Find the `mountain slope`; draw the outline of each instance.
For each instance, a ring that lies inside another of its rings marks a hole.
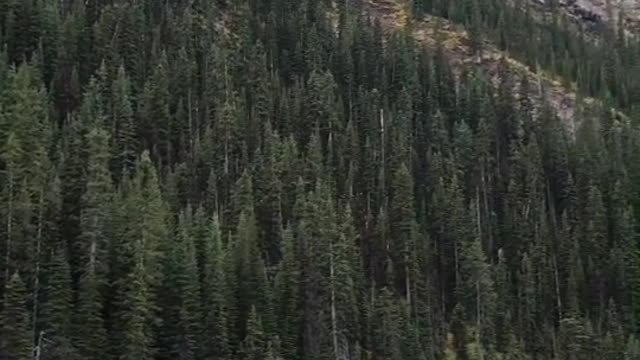
[[[552,75],[541,70],[534,72],[526,65],[510,57],[508,53],[501,51],[489,41],[484,40],[480,54],[474,54],[467,31],[463,27],[437,17],[426,15],[422,18],[412,23],[413,33],[418,42],[432,51],[436,51],[438,36],[442,37],[442,44],[445,55],[458,75],[465,70],[482,70],[496,85],[499,80],[500,71],[508,71],[516,80],[526,77],[533,91],[531,95],[535,109],[538,113],[546,100],[554,108],[557,115],[566,125],[568,130],[572,133],[576,130],[575,115],[578,106],[585,106],[589,107],[597,103],[594,98],[579,98],[572,86],[568,86]],[[399,30],[406,26],[410,15],[409,4],[404,0],[366,0],[365,9],[372,15],[389,31]],[[518,94],[518,89],[514,87],[514,94]],[[502,64],[507,65],[502,70]]]
[[[574,19],[595,28],[600,28],[607,25],[612,21],[617,24],[619,16],[623,16],[623,25],[631,32],[636,33],[640,31],[640,1],[636,0],[558,0],[557,3],[565,13]],[[535,6],[541,9],[548,9],[551,3],[551,0],[528,0]]]

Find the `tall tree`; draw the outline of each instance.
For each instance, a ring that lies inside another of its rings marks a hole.
[[[2,339],[0,342],[0,351],[4,358],[15,360],[26,360],[31,358],[32,354],[33,346],[29,320],[29,313],[27,307],[27,294],[25,286],[18,273],[14,273],[6,286],[4,305],[1,318],[2,322]]]

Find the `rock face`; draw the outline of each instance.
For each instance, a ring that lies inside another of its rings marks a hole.
[[[611,9],[607,10],[607,0],[531,0],[535,3],[548,6],[554,1],[558,3],[569,15],[591,26],[597,27],[610,23],[610,17],[613,17],[614,22],[617,22],[618,16],[622,16],[627,29],[631,32],[640,33],[640,0],[610,0]]]

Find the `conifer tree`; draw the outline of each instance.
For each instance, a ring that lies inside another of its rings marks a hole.
[[[118,222],[120,222],[122,236],[114,251],[115,263],[112,271],[114,292],[116,296],[112,342],[112,350],[116,356],[126,359],[150,359],[154,353],[152,333],[156,317],[155,297],[162,279],[163,244],[167,241],[167,213],[166,206],[161,196],[157,175],[148,153],[144,152],[138,164],[135,177],[127,187],[128,192],[122,200]]]
[[[161,305],[161,312],[163,335],[160,340],[161,356],[169,358],[194,359],[199,354],[198,347],[201,332],[200,323],[201,318],[200,289],[195,248],[193,238],[190,233],[188,214],[182,213],[179,218],[178,227],[173,241],[169,244],[168,257],[165,267],[163,297],[158,301]]]
[[[266,305],[264,281],[264,267],[259,244],[258,231],[254,213],[251,208],[245,208],[241,213],[237,228],[233,253],[235,268],[236,283],[235,294],[235,301],[238,311],[235,315],[235,321],[242,322],[246,321],[253,306],[263,311]],[[240,338],[244,338],[245,331],[243,326],[237,325],[237,334]]]
[[[494,314],[495,295],[494,283],[491,274],[491,270],[482,249],[476,225],[473,223],[477,221],[477,209],[472,207],[467,218],[467,226],[473,228],[467,234],[467,238],[463,246],[461,256],[461,270],[462,280],[461,284],[466,303],[465,307],[469,314],[473,315],[469,317],[475,320],[476,344],[481,347],[492,343],[492,335],[493,326],[492,321]],[[480,349],[481,352],[485,350]]]
[[[169,66],[167,62],[166,54],[164,52],[152,75],[146,83],[141,97],[139,108],[141,122],[137,129],[142,140],[144,148],[150,150],[152,155],[164,165],[172,164],[173,160],[170,133],[171,126],[170,99],[168,77]],[[123,117],[126,116],[126,109],[119,109]],[[119,88],[114,87],[114,91],[121,91],[126,89]]]
[[[89,264],[80,279],[77,292],[77,304],[75,308],[73,331],[74,346],[77,348],[79,355],[86,359],[96,360],[104,357],[107,353],[107,335],[104,323],[103,314],[103,297],[100,291],[104,286],[104,278],[101,279],[97,273],[95,267]]]
[[[264,249],[267,256],[267,261],[268,265],[273,265],[279,262],[281,257],[280,252],[282,232],[282,215],[281,192],[282,185],[279,177],[281,170],[279,158],[280,141],[278,135],[273,132],[270,123],[266,123],[262,156],[261,163],[256,175],[256,195],[257,211],[259,214],[259,221],[264,232]]]
[[[213,357],[222,359],[227,358],[230,354],[228,334],[230,324],[228,314],[229,308],[226,303],[227,299],[227,283],[224,265],[225,257],[229,255],[223,246],[218,215],[215,212],[209,225],[209,232],[204,250],[205,261],[203,265],[204,275],[202,290],[203,305],[204,333],[205,339],[202,340],[205,348],[205,357]]]
[[[375,301],[374,314],[375,323],[372,336],[372,343],[374,347],[375,354],[383,358],[397,360],[402,359],[402,347],[403,343],[402,334],[402,325],[403,321],[402,310],[392,292],[388,287],[384,287],[378,293]]]
[[[277,320],[277,325],[278,333],[282,341],[281,346],[282,354],[286,359],[295,358],[297,351],[297,346],[299,338],[299,329],[301,328],[299,307],[301,286],[300,279],[301,274],[300,249],[293,232],[291,228],[287,228],[283,235],[283,258],[279,266],[275,281],[275,312]]]
[[[119,179],[123,173],[131,172],[134,167],[137,150],[136,128],[134,122],[131,95],[131,88],[130,81],[126,75],[124,67],[122,65],[118,70],[117,76],[111,86],[112,92],[111,99],[112,103],[111,120],[111,124],[112,154],[113,152],[111,169],[115,178]]]
[[[264,359],[267,355],[267,345],[261,320],[257,313],[255,306],[253,306],[250,310],[246,325],[247,333],[243,341],[241,351],[242,355],[242,359],[251,360],[257,360]]]
[[[394,176],[392,189],[393,195],[390,206],[390,214],[391,258],[394,263],[394,272],[396,276],[395,283],[397,287],[402,289],[407,299],[408,305],[410,305],[411,297],[412,283],[416,280],[410,278],[412,269],[415,265],[411,263],[412,258],[412,254],[415,250],[416,232],[417,230],[413,191],[413,183],[411,175],[405,165],[401,165]]]
[[[110,205],[112,189],[109,168],[109,159],[108,134],[100,128],[100,124],[96,124],[87,135],[87,144],[89,145],[86,175],[87,180],[85,193],[81,197],[82,207],[80,221],[81,232],[80,237],[80,253],[82,257],[82,268],[94,267],[98,276],[104,276],[107,271],[108,231],[107,227],[109,219],[108,209]]]
[[[0,351],[5,359],[25,360],[30,359],[32,355],[32,337],[29,324],[29,315],[27,307],[27,295],[25,287],[18,273],[14,273],[6,286],[4,306],[1,314],[2,326],[0,345]]]
[[[43,330],[47,338],[55,342],[68,342],[70,338],[72,316],[72,299],[71,276],[69,265],[64,248],[55,249],[46,268],[47,278],[46,285],[44,289],[44,297],[46,300],[42,305],[40,321],[45,325]]]

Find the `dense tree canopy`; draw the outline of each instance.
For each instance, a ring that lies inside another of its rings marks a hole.
[[[414,0],[416,19],[426,12],[458,21],[470,30],[470,46],[478,53],[487,39],[528,65],[550,71],[601,102],[588,108],[578,103],[572,131],[543,100],[533,103],[530,80],[504,71],[496,84],[479,68],[460,75],[451,68],[438,40],[434,50],[417,45],[409,28],[392,33],[364,11],[362,1],[266,0],[190,1],[0,0],[0,359],[262,360],[326,359],[639,359],[640,322],[640,127],[640,45],[611,23],[602,31],[605,41],[593,41],[552,9],[543,20],[532,15],[521,0],[509,7],[501,0]]]

